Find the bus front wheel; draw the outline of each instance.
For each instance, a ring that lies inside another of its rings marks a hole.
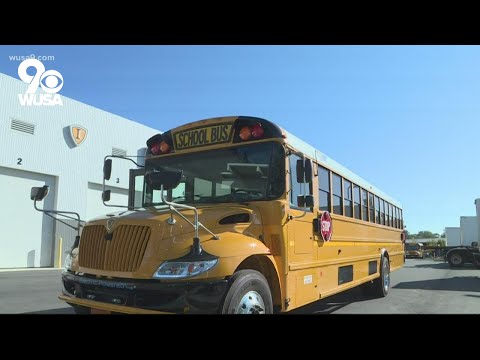
[[[267,280],[260,272],[253,270],[240,270],[233,275],[230,279],[230,286],[225,298],[221,312],[224,314],[273,314],[273,305],[271,292]]]

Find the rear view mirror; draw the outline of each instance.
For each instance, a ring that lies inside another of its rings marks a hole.
[[[32,187],[31,190],[31,196],[30,194],[31,200],[40,201],[41,201],[48,195],[49,191],[49,187],[46,185],[42,186],[44,187]]]
[[[105,180],[109,180],[111,175],[112,165],[112,159],[107,159],[106,161],[105,159],[103,170],[104,178]]]
[[[145,180],[147,184],[156,190],[160,190],[163,184],[163,190],[169,190],[177,187],[183,175],[183,170],[164,170],[160,172],[153,172],[145,175]]]
[[[297,160],[296,167],[297,184],[298,183],[311,183],[312,181],[312,163],[310,159],[299,159],[301,160]]]
[[[311,183],[312,181],[312,163],[310,159],[305,159],[304,168],[304,174],[305,182],[307,183]]]
[[[103,202],[108,202],[110,200],[111,190],[106,190],[102,192],[102,198]]]
[[[298,159],[296,165],[296,177],[297,183],[304,183],[305,181],[305,171],[303,159]]]
[[[313,195],[298,195],[297,198],[297,206],[300,207],[305,207],[310,208],[314,206],[314,200]]]

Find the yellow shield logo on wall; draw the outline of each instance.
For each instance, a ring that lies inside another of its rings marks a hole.
[[[81,145],[85,140],[87,136],[87,129],[81,126],[77,125],[73,125],[71,126],[70,127],[70,134],[74,144],[77,146]]]

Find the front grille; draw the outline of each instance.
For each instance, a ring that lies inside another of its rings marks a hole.
[[[80,242],[79,255],[79,265],[83,267],[111,271],[116,271],[133,272],[137,270],[143,258],[150,236],[151,231],[149,227],[145,226],[127,225],[122,225],[115,229],[111,240],[106,240],[105,236],[107,232],[104,226],[100,225],[86,226],[83,230]]]

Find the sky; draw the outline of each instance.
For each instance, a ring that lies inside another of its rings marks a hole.
[[[459,226],[459,217],[475,215],[474,199],[480,196],[480,173],[478,143],[480,132],[480,46],[281,46],[38,46],[0,46],[0,72],[18,78],[18,61],[11,56],[53,56],[54,60],[43,61],[47,70],[54,69],[62,74],[64,81],[60,94],[163,131],[193,121],[217,116],[244,115],[261,117],[271,120],[367,180],[402,204],[406,228],[411,233],[427,230],[441,234],[446,226]]]

